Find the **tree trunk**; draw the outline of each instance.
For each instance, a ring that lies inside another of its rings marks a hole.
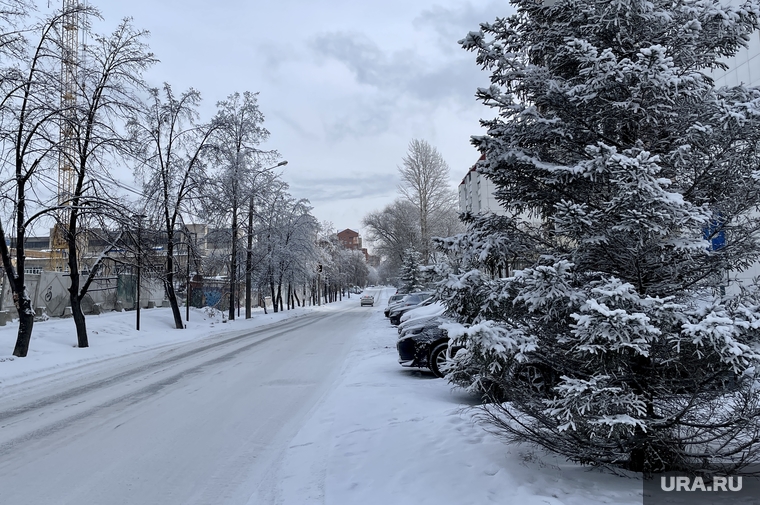
[[[271,298],[272,300],[273,306],[273,310],[276,314],[278,311],[277,298],[276,294],[275,285],[273,281],[270,281]]]
[[[299,298],[298,297],[297,293],[297,289],[294,289],[293,294],[295,300],[299,308],[300,306],[301,308],[301,302]]]
[[[251,195],[248,212],[247,244],[245,270],[245,294],[246,298],[245,311],[245,318],[250,319],[252,315],[251,311],[252,303],[252,257],[253,235],[253,198]]]
[[[89,346],[86,325],[86,319],[82,309],[80,296],[76,296],[74,301],[70,297],[72,314],[76,328],[77,335],[78,348],[85,348]]]
[[[25,282],[25,229],[23,225],[25,218],[25,192],[22,184],[17,191],[16,220],[16,270],[14,270],[4,233],[1,239],[0,248],[4,268],[13,292],[13,300],[19,316],[19,327],[13,355],[17,357],[27,357],[35,316],[31,300],[26,290]]]
[[[173,274],[167,279],[166,288],[167,297],[170,303],[176,329],[184,329],[185,327],[182,319],[181,312],[179,307],[175,289],[173,283]]]
[[[428,225],[427,221],[428,217],[428,213],[427,204],[425,203],[421,207],[420,220],[421,233],[423,252],[423,264],[428,266],[430,257],[429,243],[428,232]]]
[[[185,328],[182,318],[177,299],[176,293],[174,289],[174,259],[173,254],[174,248],[173,237],[170,233],[167,243],[166,276],[166,282],[165,286],[168,300],[169,300],[173,315],[176,329],[181,329]]]
[[[68,255],[69,277],[70,285],[68,289],[69,295],[69,300],[76,330],[77,340],[77,347],[81,348],[85,348],[89,347],[86,325],[86,320],[81,307],[81,299],[79,291],[80,287],[80,272],[78,266],[78,252],[76,246],[77,224],[77,214],[76,209],[72,209],[69,223],[68,224],[68,230],[60,230],[59,232],[66,233],[66,240],[68,248]]]
[[[32,306],[31,300],[25,292],[20,296],[14,292],[14,300],[19,316],[19,326],[16,343],[13,353],[15,357],[26,357],[28,352],[34,321],[34,312]]]
[[[69,298],[77,336],[77,347],[82,348],[86,348],[89,346],[88,337],[86,326],[86,319],[81,307],[81,299],[79,295],[80,277],[78,270],[74,271],[71,270],[71,256],[70,259],[70,277]],[[77,261],[75,256],[73,261]]]

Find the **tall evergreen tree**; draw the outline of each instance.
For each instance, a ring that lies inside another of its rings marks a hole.
[[[721,60],[734,54],[758,27],[759,3],[749,0],[736,8],[705,0],[561,0],[555,1],[513,0],[517,14],[483,25],[460,43],[477,54],[477,63],[491,73],[491,87],[478,90],[477,98],[498,115],[482,122],[488,133],[472,141],[486,156],[477,169],[492,180],[507,216],[470,216],[468,232],[445,242],[471,266],[451,275],[442,294],[461,324],[449,328],[450,337],[467,348],[456,356],[449,378],[461,385],[501,394],[482,413],[512,440],[532,442],[581,463],[622,467],[647,473],[670,469],[739,471],[759,459],[760,411],[757,395],[760,298],[750,289],[721,294],[726,272],[749,268],[759,257],[757,210],[760,202],[760,90],[744,87],[715,89],[709,71],[725,67]],[[479,269],[508,263],[517,258],[531,265],[504,279],[492,279]],[[543,226],[530,226],[523,222],[525,215],[539,217]]]
[[[402,263],[400,275],[400,279],[402,282],[402,290],[409,292],[413,292],[421,289],[424,287],[421,269],[422,260],[421,253],[413,249],[409,248],[405,250]]]

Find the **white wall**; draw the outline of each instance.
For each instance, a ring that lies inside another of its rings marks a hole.
[[[493,194],[496,186],[489,179],[474,170],[470,170],[464,178],[458,189],[459,193],[459,204],[460,212],[485,213],[493,213],[501,215],[505,213],[503,208],[499,204]]]
[[[756,86],[760,86],[760,31],[754,33],[751,37],[748,48],[740,50],[737,55],[724,61],[730,67],[727,71],[720,70],[712,73],[715,80],[715,86],[718,87],[726,86],[730,87],[737,86],[741,84],[752,87]]]
[[[729,66],[729,70],[721,70],[712,72],[716,87],[744,85],[750,87],[760,87],[760,30],[751,36],[748,48],[742,49],[733,57],[723,61]],[[730,292],[738,291],[737,283],[746,284],[751,284],[755,278],[760,278],[760,263],[756,263],[748,269],[743,271],[733,271],[729,273],[730,284],[734,286],[729,288]],[[736,1],[731,2],[736,5]]]

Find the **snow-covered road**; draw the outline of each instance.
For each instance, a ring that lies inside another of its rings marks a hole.
[[[399,367],[395,345],[398,334],[381,312],[394,288],[370,288],[376,299],[375,307],[360,307],[358,296],[319,307],[307,307],[266,315],[258,311],[251,320],[224,321],[219,312],[193,309],[185,330],[173,330],[170,309],[145,310],[142,317],[143,332],[134,331],[134,312],[110,313],[88,317],[92,348],[73,348],[76,340],[72,320],[57,319],[36,323],[29,357],[15,360],[10,354],[17,326],[13,323],[0,329],[0,505],[169,505],[173,504],[236,505],[481,505],[487,503],[519,503],[523,505],[641,505],[641,481],[588,470],[528,447],[505,444],[471,420],[478,400],[427,372]]]
[[[355,304],[333,312],[313,312],[266,327],[240,331],[164,348],[159,352],[132,354],[94,365],[56,373],[34,381],[6,387],[0,407],[0,501],[3,505],[86,504],[245,504],[266,483],[264,478],[310,412],[333,387],[353,342],[370,312]]]

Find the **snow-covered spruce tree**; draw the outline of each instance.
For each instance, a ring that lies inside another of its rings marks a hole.
[[[423,275],[420,269],[422,265],[422,258],[420,253],[412,248],[407,248],[404,253],[400,274],[400,279],[402,283],[402,290],[406,292],[413,292],[424,288],[423,279]]]
[[[748,268],[759,256],[757,208],[760,201],[760,91],[743,87],[715,89],[708,73],[744,45],[757,26],[760,10],[755,0],[731,8],[708,0],[559,0],[551,4],[533,0],[513,0],[517,13],[471,32],[460,44],[477,54],[477,63],[491,73],[491,85],[476,96],[498,116],[482,122],[488,133],[472,140],[487,157],[477,168],[497,185],[497,197],[508,213],[507,217],[469,216],[469,232],[446,242],[470,265],[507,264],[517,256],[532,265],[498,280],[472,268],[451,275],[441,294],[461,323],[448,328],[451,337],[468,347],[456,355],[450,378],[461,385],[497,384],[509,401],[487,405],[482,414],[512,440],[532,442],[580,463],[621,467],[648,473],[668,469],[742,471],[759,459],[760,409],[757,393],[760,302],[752,292],[720,296],[724,273]],[[530,227],[520,222],[527,214],[539,218],[543,225]],[[720,233],[727,239],[723,248],[712,247],[711,240]]]

